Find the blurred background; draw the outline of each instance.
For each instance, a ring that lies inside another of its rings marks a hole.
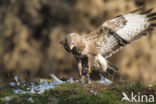
[[[19,76],[20,80],[30,80],[34,78],[49,78],[49,74],[53,73],[60,78],[67,78],[72,77],[79,80],[78,70],[76,61],[71,54],[67,53],[64,49],[58,42],[63,39],[67,33],[74,32],[81,34],[86,34],[91,32],[94,30],[106,20],[115,16],[126,13],[136,9],[142,5],[145,5],[145,9],[154,8],[156,7],[156,0],[0,0],[0,82],[6,82],[12,80],[15,75]],[[131,44],[124,48],[119,52],[111,57],[110,59],[119,69],[119,73],[123,76],[127,76],[128,79],[134,80],[138,80],[146,82],[156,82],[156,29],[151,36],[144,37],[138,41]]]

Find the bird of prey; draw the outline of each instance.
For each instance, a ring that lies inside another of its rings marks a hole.
[[[152,12],[153,8],[143,11],[145,7],[141,7],[127,14],[121,15],[120,15],[106,21],[94,31],[89,34],[85,35],[80,35],[77,33],[70,33],[66,35],[65,39],[60,42],[68,52],[71,52],[78,62],[78,66],[79,70],[81,76],[85,76],[87,79],[86,83],[87,82],[89,81],[89,76],[91,72],[91,70],[98,70],[104,72],[106,72],[108,68],[115,70],[116,70],[116,66],[115,68],[107,59],[115,53],[124,46],[142,37],[142,36],[149,35],[153,29],[156,25],[154,21],[155,19],[156,21],[156,12]]]

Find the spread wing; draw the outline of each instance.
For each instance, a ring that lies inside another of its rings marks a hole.
[[[92,40],[95,41],[96,45],[99,50],[100,54],[101,54],[106,58],[110,57],[110,56],[116,52],[122,47],[131,42],[138,39],[143,36],[150,34],[150,33],[153,29],[154,26],[156,26],[156,23],[152,22],[155,20],[156,20],[156,13],[151,13],[152,9],[147,10],[143,12],[140,11],[144,8],[139,8],[139,9],[124,15],[120,15],[112,19],[108,20],[101,25],[97,30],[89,34],[91,35],[87,37],[88,40]],[[137,13],[140,12],[142,13]]]

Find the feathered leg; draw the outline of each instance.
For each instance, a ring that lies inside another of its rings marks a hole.
[[[95,57],[94,55],[90,54],[88,54],[88,63],[87,67],[88,65],[87,69],[88,67],[86,77],[86,83],[91,83],[90,75],[91,73],[91,68],[92,68]]]
[[[82,64],[80,60],[78,63],[78,67],[80,76],[82,76]]]
[[[81,61],[78,61],[78,66],[80,77],[80,81],[81,83],[85,83],[85,78],[83,72],[83,65]]]
[[[96,61],[98,62],[102,69],[102,71],[106,72],[106,71],[108,67],[107,61],[102,55],[98,54],[95,58]]]

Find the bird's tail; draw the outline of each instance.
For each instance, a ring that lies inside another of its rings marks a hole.
[[[108,66],[107,69],[108,67],[107,71],[112,71],[116,73],[117,71],[118,73],[118,68],[110,62],[108,60],[107,62]]]

